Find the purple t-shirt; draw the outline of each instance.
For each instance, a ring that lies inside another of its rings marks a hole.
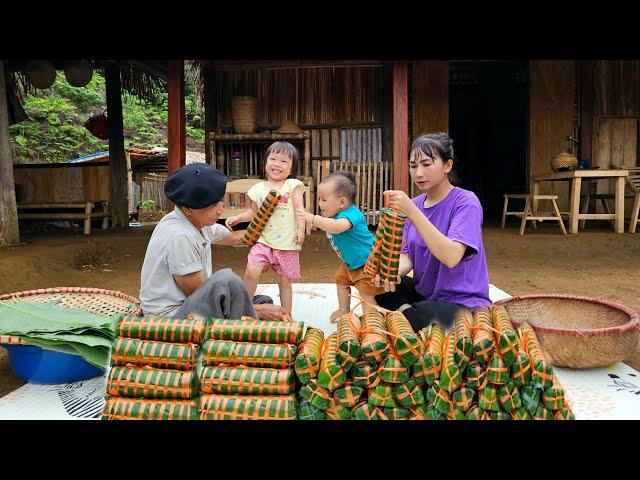
[[[459,304],[472,308],[490,305],[488,277],[488,272],[482,236],[483,209],[474,192],[454,187],[445,198],[430,208],[424,208],[426,193],[411,199],[429,221],[444,235],[467,246],[464,256],[457,266],[451,269],[439,261],[429,250],[413,224],[407,219],[404,231],[402,253],[408,253],[413,265],[416,291],[428,300],[445,301]]]

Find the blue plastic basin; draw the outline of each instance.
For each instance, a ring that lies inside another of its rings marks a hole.
[[[84,380],[103,375],[105,370],[97,367],[89,363],[80,356],[43,349],[37,346],[29,345],[17,345],[3,344],[2,346],[7,349],[12,368],[15,374],[26,382],[45,384],[67,383]]]

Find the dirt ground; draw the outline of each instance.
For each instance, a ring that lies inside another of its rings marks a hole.
[[[640,312],[640,235],[612,234],[607,224],[590,228],[575,235],[563,236],[555,225],[543,224],[538,230],[528,229],[524,237],[519,237],[515,223],[504,230],[492,224],[484,227],[484,241],[489,269],[489,281],[510,294],[559,293],[604,297]],[[145,227],[117,232],[94,230],[90,236],[64,231],[24,235],[22,239],[28,245],[0,248],[0,293],[59,286],[89,286],[122,291],[135,297],[139,296],[140,271],[148,241],[154,226]],[[331,282],[339,261],[322,232],[314,232],[305,242],[301,255],[302,275],[300,282]],[[213,246],[214,269],[229,267],[242,277],[246,263],[247,249]],[[0,349],[0,397],[24,384],[11,373],[5,349]],[[261,283],[276,283],[275,275],[271,271],[261,277]],[[85,263],[94,266],[82,268]]]

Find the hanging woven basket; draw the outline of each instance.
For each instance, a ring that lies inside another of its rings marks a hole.
[[[231,109],[233,126],[236,133],[253,133],[257,131],[257,98],[249,96],[233,96],[231,102]]]

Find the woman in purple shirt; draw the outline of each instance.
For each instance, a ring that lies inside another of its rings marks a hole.
[[[462,307],[471,308],[490,306],[487,266],[482,238],[483,209],[475,193],[451,185],[449,178],[453,165],[454,154],[451,139],[444,133],[421,135],[413,143],[410,150],[409,169],[411,178],[423,193],[411,200],[405,192],[398,190],[388,191],[388,206],[407,214],[403,238],[398,279],[396,283],[385,280],[384,285],[386,293],[376,296],[377,304],[383,308],[402,311],[416,332],[421,328],[437,321],[447,329],[452,328],[457,310]],[[413,268],[413,278],[406,276]],[[376,285],[380,284],[380,278],[375,277]]]

